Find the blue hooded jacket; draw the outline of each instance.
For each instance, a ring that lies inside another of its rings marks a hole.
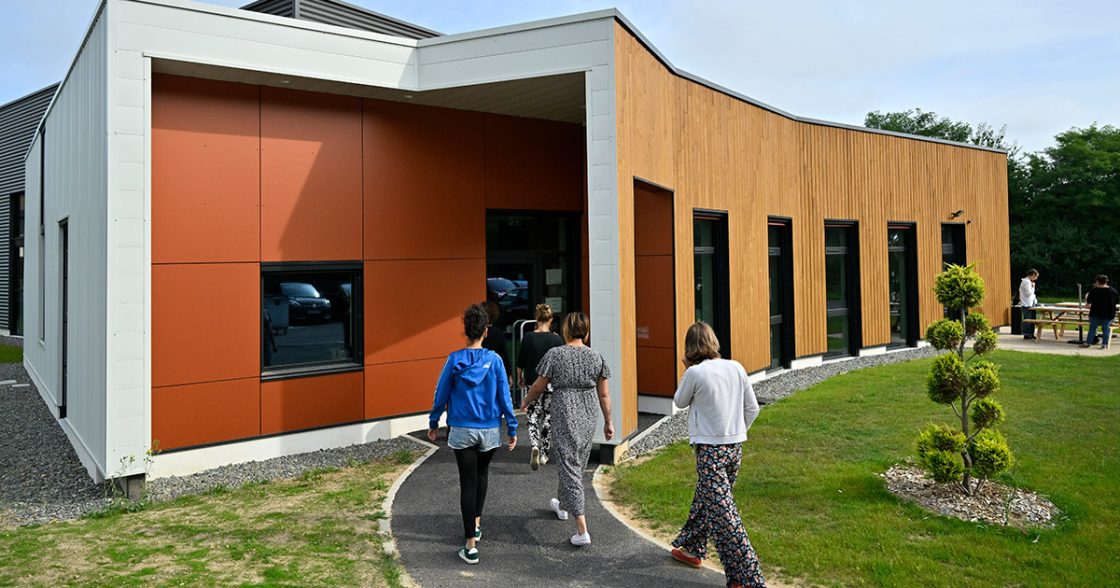
[[[467,348],[450,353],[436,385],[433,407],[429,417],[429,429],[437,429],[444,410],[448,413],[447,424],[452,427],[483,429],[500,427],[502,415],[506,417],[508,436],[516,436],[518,424],[513,409],[505,367],[500,357],[491,350]]]

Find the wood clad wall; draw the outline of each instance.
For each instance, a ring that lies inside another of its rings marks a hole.
[[[916,223],[921,330],[943,314],[932,293],[933,278],[941,266],[941,223],[950,221],[950,211],[966,210],[957,221],[967,221],[966,238],[969,263],[976,261],[990,292],[982,309],[997,325],[1009,322],[1010,285],[1006,161],[1003,154],[930,142],[797,122],[674,75],[622,26],[616,23],[617,145],[622,290],[632,304],[623,304],[623,382],[635,383],[633,285],[634,235],[634,177],[673,189],[676,254],[677,337],[681,340],[695,313],[691,245],[693,209],[702,208],[728,211],[732,356],[752,372],[769,366],[766,216],[792,217],[794,267],[796,357],[825,353],[824,223],[827,218],[859,222],[863,345],[869,347],[888,344],[887,223],[893,221]]]

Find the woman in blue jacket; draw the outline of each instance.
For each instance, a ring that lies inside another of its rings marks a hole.
[[[505,367],[500,357],[492,351],[482,348],[482,341],[486,335],[489,318],[484,305],[478,304],[467,307],[462,318],[468,346],[449,355],[438,381],[429,422],[428,439],[436,441],[440,419],[446,410],[449,429],[448,444],[455,454],[460,480],[461,506],[465,544],[459,551],[459,557],[469,564],[479,563],[477,542],[481,537],[481,517],[488,484],[488,469],[495,450],[501,443],[500,432],[501,417],[506,418],[509,451],[516,447],[517,422],[513,409]]]

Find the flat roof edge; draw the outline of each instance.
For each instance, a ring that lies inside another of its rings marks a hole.
[[[659,61],[673,74],[734,98],[797,122],[808,124],[903,138],[991,152],[1007,155],[1007,150],[948,140],[939,138],[898,132],[824,120],[798,116],[707,80],[675,66],[617,9],[601,12],[612,12],[615,19],[632,34]]]

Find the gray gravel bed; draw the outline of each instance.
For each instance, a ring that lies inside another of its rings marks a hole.
[[[324,468],[342,468],[366,463],[390,456],[401,450],[415,451],[424,450],[426,446],[407,436],[401,436],[390,439],[334,449],[326,449],[312,452],[225,466],[188,476],[161,478],[148,483],[148,495],[152,500],[161,501],[174,499],[182,496],[203,493],[220,487],[231,489],[255,482],[283,480],[297,478],[306,472]]]
[[[34,386],[15,388],[10,385],[0,385],[0,525],[23,525],[75,519],[106,508],[113,502],[108,484],[96,484],[89,477],[61,428],[48,410]],[[159,501],[205,492],[217,487],[234,488],[254,482],[295,478],[310,470],[344,467],[387,457],[403,449],[414,451],[427,447],[413,439],[403,436],[387,440],[221,467],[194,475],[153,480],[148,486],[148,499]],[[21,364],[0,364],[0,381],[14,380],[18,384],[31,382]]]
[[[93,483],[80,462],[69,441],[34,386],[18,387],[0,384],[0,519],[23,524],[59,518],[74,518],[104,507],[108,502],[105,498],[105,486]],[[0,364],[0,381],[14,380],[18,384],[30,384],[30,379],[21,364]]]
[[[754,390],[760,404],[765,406],[840,374],[864,368],[908,361],[937,355],[937,350],[931,347],[923,347],[882,354],[826,363],[820,366],[788,371],[754,384]],[[627,458],[635,458],[655,451],[674,442],[688,438],[687,409],[665,420],[628,449]]]

